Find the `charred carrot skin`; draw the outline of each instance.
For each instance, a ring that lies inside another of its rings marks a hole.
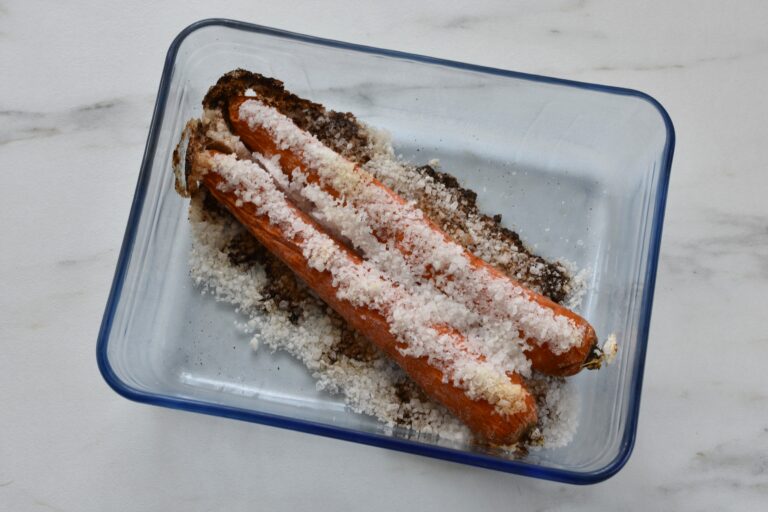
[[[468,251],[464,253],[474,268],[487,270],[494,278],[510,281],[513,285],[523,289],[528,299],[552,311],[555,315],[567,317],[578,327],[582,328],[584,333],[579,344],[562,353],[555,353],[545,341],[528,338],[529,349],[525,351],[534,370],[553,376],[568,376],[579,373],[593,348],[598,343],[594,328],[582,317],[542,295],[528,289]],[[287,149],[279,149],[267,129],[249,126],[248,122],[240,118],[240,106],[246,101],[255,99],[251,97],[237,96],[230,99],[228,109],[229,122],[233,131],[250,150],[258,152],[269,158],[279,154],[282,169],[287,170],[301,169],[306,176],[309,183],[320,183],[317,174],[304,163],[300,156]],[[372,185],[379,187],[400,204],[406,204],[404,200],[379,181],[373,178]],[[453,240],[432,222],[426,219],[431,229],[440,234],[448,241]],[[338,192],[325,186],[324,190],[337,198]],[[399,247],[406,253],[407,248]],[[398,234],[395,241],[399,242]]]
[[[425,393],[448,409],[468,426],[472,432],[491,443],[500,444],[510,444],[516,442],[537,423],[535,401],[518,375],[511,375],[510,379],[521,386],[524,405],[523,411],[512,414],[499,414],[494,406],[485,400],[474,400],[468,397],[463,390],[445,380],[442,371],[429,364],[426,358],[406,357],[397,349],[402,345],[391,332],[385,317],[378,312],[368,308],[355,306],[349,302],[338,298],[329,272],[321,272],[310,267],[297,241],[286,238],[280,228],[270,223],[267,215],[258,215],[253,205],[247,202],[238,207],[238,198],[233,191],[224,191],[220,186],[225,179],[213,172],[207,172],[201,177],[201,182],[215,198],[237,218],[268,250],[282,261],[323,300],[351,325],[375,344],[399,365]],[[294,212],[301,220],[322,230],[310,217],[294,207]],[[362,260],[354,253],[342,245],[338,246],[351,261],[359,264]]]

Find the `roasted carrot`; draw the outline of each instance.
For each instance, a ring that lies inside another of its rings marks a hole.
[[[379,310],[355,304],[338,296],[338,287],[331,272],[314,268],[302,250],[302,234],[290,234],[271,220],[268,213],[258,211],[254,203],[242,200],[243,195],[216,172],[213,163],[216,153],[203,150],[187,159],[187,164],[196,168],[184,178],[197,180],[253,234],[268,250],[282,261],[324,301],[349,323],[390,357],[431,397],[442,404],[461,420],[478,436],[492,443],[503,444],[514,443],[537,423],[535,401],[518,375],[502,376],[517,391],[515,407],[501,413],[497,406],[482,398],[471,398],[464,389],[453,384],[445,374],[425,357],[415,357],[402,354],[403,343],[392,331],[385,314]],[[327,234],[321,226],[302,211],[286,200],[286,205],[291,222],[304,225],[314,232]],[[339,242],[333,241],[334,247],[350,265],[361,265],[363,259]],[[461,344],[461,335],[447,326],[434,326],[438,332],[456,337],[456,343]],[[249,194],[258,195],[261,191],[249,189]],[[195,189],[184,185],[184,190]]]
[[[526,333],[521,330],[521,335],[527,339],[528,345],[526,353],[534,369],[550,375],[565,376],[572,375],[581,370],[586,359],[597,342],[595,331],[587,321],[575,313],[526,287],[505,275],[492,266],[465,249],[464,254],[473,270],[479,272],[487,272],[494,279],[502,280],[522,290],[526,299],[552,312],[555,317],[565,317],[582,333],[576,343],[563,351],[556,351],[546,339],[539,339]],[[233,131],[250,150],[257,152],[268,158],[280,156],[280,168],[290,177],[297,169],[305,176],[307,183],[320,185],[322,189],[332,196],[337,198],[343,194],[327,183],[323,183],[316,169],[307,164],[303,156],[290,148],[279,147],[271,133],[263,127],[250,125],[240,114],[240,107],[253,97],[235,96],[229,100],[228,116]],[[406,259],[412,256],[415,248],[409,245],[403,233],[396,230],[379,229],[375,235],[383,242],[392,241]],[[368,176],[366,182],[382,191],[397,204],[406,205],[405,201],[375,178]],[[446,244],[453,242],[451,238],[426,217],[412,222],[420,222],[433,232],[442,237]],[[471,297],[479,307],[493,301],[484,291],[480,291],[477,296]],[[433,278],[440,274],[430,270],[424,277]],[[355,197],[344,197],[346,201],[355,202]],[[354,165],[355,173],[366,173]]]

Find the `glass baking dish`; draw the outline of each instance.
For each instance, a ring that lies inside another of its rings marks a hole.
[[[628,460],[635,437],[661,230],[675,135],[668,115],[655,99],[636,91],[530,75],[310,37],[235,21],[204,20],[184,29],[172,43],[167,56],[131,213],[97,344],[98,365],[107,383],[121,395],[141,402],[246,420],[510,472],[571,483],[594,483],[614,475]],[[479,204],[486,213],[502,213],[504,221],[545,257],[566,259],[588,270],[588,289],[580,309],[602,338],[615,331],[621,347],[616,363],[597,372],[583,372],[574,378],[580,397],[580,427],[568,447],[533,451],[517,460],[472,445],[428,438],[386,428],[373,419],[347,410],[342,398],[317,391],[308,370],[286,354],[250,350],[247,336],[234,325],[241,319],[232,308],[203,295],[193,286],[186,267],[190,241],[186,202],[172,190],[171,154],[186,120],[201,114],[200,99],[221,74],[239,67],[281,79],[289,90],[337,110],[353,112],[361,119],[392,134],[397,152],[418,163],[439,157],[443,168],[479,194]]]

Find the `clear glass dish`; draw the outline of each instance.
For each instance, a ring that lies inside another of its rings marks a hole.
[[[636,91],[511,72],[315,38],[228,20],[204,20],[183,30],[169,48],[130,217],[99,336],[96,357],[105,380],[121,395],[142,402],[246,420],[526,475],[572,483],[594,483],[615,474],[629,458],[635,437],[662,222],[675,135],[667,112],[651,97]],[[171,153],[186,120],[201,113],[200,99],[221,74],[239,67],[281,79],[291,91],[337,110],[354,112],[360,119],[391,132],[398,152],[420,163],[437,156],[445,169],[478,193],[482,210],[502,214],[506,225],[514,229],[543,256],[566,259],[591,270],[581,311],[603,338],[616,331],[621,347],[616,364],[596,372],[584,372],[574,378],[581,397],[580,425],[574,440],[565,448],[532,451],[525,459],[511,459],[470,446],[388,431],[374,419],[347,411],[341,398],[316,391],[313,379],[301,364],[283,353],[253,352],[234,322],[240,319],[230,306],[219,304],[193,287],[186,264],[190,242],[186,202],[172,190]]]

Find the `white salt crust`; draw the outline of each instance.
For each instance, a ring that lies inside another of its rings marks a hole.
[[[266,215],[270,223],[280,229],[284,238],[298,245],[310,268],[331,274],[337,297],[355,306],[374,310],[384,316],[390,331],[404,346],[400,352],[410,357],[426,357],[431,365],[441,370],[446,381],[461,389],[473,400],[483,399],[495,407],[495,411],[501,415],[514,414],[525,410],[524,393],[521,386],[510,381],[507,374],[529,369],[529,362],[518,345],[510,342],[510,328],[505,322],[502,329],[495,328],[498,322],[490,322],[429,285],[418,286],[411,281],[395,282],[373,262],[355,260],[330,237],[302,218],[273,180],[270,174],[257,163],[238,159],[233,155],[216,154],[209,160],[210,170],[224,179],[219,187],[238,196],[237,206],[250,202],[255,206],[257,215]]]
[[[492,319],[496,330],[486,333],[485,343],[507,343],[518,338],[517,334],[521,329],[529,337],[545,341],[554,353],[562,353],[583,341],[584,329],[575,325],[569,318],[559,315],[529,299],[526,290],[472,262],[471,258],[464,248],[437,231],[418,208],[411,204],[403,204],[384,189],[374,183],[371,175],[322,144],[316,137],[300,129],[287,117],[257,100],[247,100],[240,106],[239,115],[252,129],[259,128],[267,130],[280,150],[289,150],[300,157],[307,168],[319,177],[320,185],[308,185],[302,169],[286,169],[291,179],[281,184],[288,193],[300,196],[313,205],[312,215],[325,226],[342,235],[364,254],[365,258],[397,279],[412,285],[433,287],[465,305],[467,309],[482,314],[487,322]],[[385,172],[402,173],[401,164],[391,158],[367,164],[376,167],[395,167]],[[326,186],[340,193],[336,199],[324,190]],[[270,160],[270,168],[280,167],[278,161]],[[275,177],[280,170],[269,169]],[[518,370],[525,371],[524,362]]]
[[[538,375],[535,379],[540,381],[539,386],[545,389],[542,395],[537,397],[537,408],[539,416],[538,425],[530,437],[532,441],[540,441],[540,445],[533,443],[530,448],[557,448],[565,446],[573,439],[578,425],[578,419],[580,399],[575,387],[567,380]]]

